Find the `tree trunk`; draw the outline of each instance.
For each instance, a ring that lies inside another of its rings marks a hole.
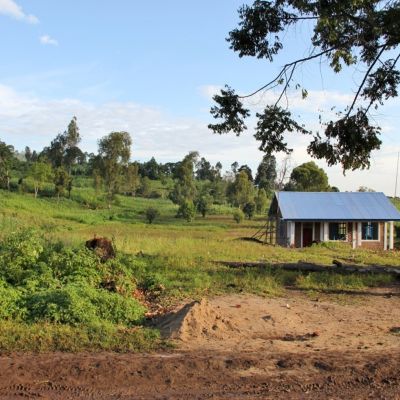
[[[368,265],[364,266],[360,265],[343,264],[339,261],[333,260],[333,265],[321,265],[309,263],[289,263],[271,264],[263,262],[245,262],[223,261],[215,261],[216,264],[224,265],[233,268],[268,268],[304,272],[332,272],[344,274],[358,273],[365,274],[391,274],[400,277],[400,267],[381,265]]]

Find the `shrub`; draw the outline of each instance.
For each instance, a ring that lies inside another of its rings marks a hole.
[[[162,198],[162,193],[156,190],[152,190],[148,196],[148,198],[153,199],[157,199]]]
[[[140,285],[141,289],[148,292],[157,293],[162,292],[165,288],[166,286],[165,281],[159,274],[155,273],[152,273],[145,276]]]
[[[119,256],[115,259],[109,260],[105,263],[100,265],[99,267],[101,271],[101,279],[100,286],[110,291],[129,296],[136,288],[136,280],[133,274],[133,265],[130,266],[131,258],[122,256]]]
[[[264,212],[267,206],[268,202],[268,197],[266,191],[263,189],[259,189],[257,193],[257,195],[255,199],[257,213],[261,213],[260,214]]]
[[[102,279],[102,272],[99,267],[100,261],[98,257],[91,251],[85,248],[75,249],[63,248],[58,251],[54,251],[54,249],[50,249],[47,261],[48,264],[52,270],[55,277],[65,284],[75,282],[84,281],[93,286],[99,285]]]
[[[99,322],[96,313],[96,308],[87,297],[82,296],[82,293],[77,286],[72,285],[68,285],[60,289],[52,289],[35,292],[26,297],[27,319],[34,322],[41,321],[63,323],[75,325],[81,323],[88,323]]]
[[[103,289],[95,289],[88,286],[71,284],[59,289],[53,289],[37,292],[26,297],[26,304],[28,320],[36,322],[41,321],[54,322],[75,325],[82,323],[99,323],[104,320],[114,323],[128,325],[132,325],[141,321],[144,315],[145,309],[137,300],[130,297],[124,297],[116,293],[111,293]]]
[[[37,274],[35,267],[39,262],[41,256],[44,249],[44,242],[42,238],[35,234],[34,230],[22,230],[11,234],[0,243],[0,276],[6,281],[11,284],[17,285],[21,285],[24,280],[28,279]]]
[[[103,288],[121,294],[130,294],[136,289],[136,283],[131,269],[134,258],[121,255],[114,259],[110,259],[105,262],[100,262],[99,256],[86,248],[74,249],[63,248],[59,252],[50,254],[48,261],[49,266],[52,270],[56,278],[60,280],[63,284],[77,283],[78,284],[82,283],[95,288]]]
[[[17,289],[9,287],[7,285],[5,282],[0,280],[0,320],[18,320],[22,318],[24,314],[24,310],[20,303],[22,295],[21,291]]]
[[[239,209],[235,209],[233,213],[233,218],[238,224],[242,222],[244,219],[244,213]]]
[[[159,209],[157,209],[153,207],[148,207],[145,211],[145,215],[146,219],[149,224],[152,224],[153,222],[160,214],[158,210]]]
[[[177,217],[183,218],[190,222],[194,220],[196,213],[196,209],[192,201],[186,200],[181,204],[181,205],[178,210]]]
[[[102,263],[98,255],[83,247],[75,249],[66,247],[61,243],[47,243],[33,231],[26,231],[12,234],[0,242],[0,321],[13,320],[30,323],[53,323],[77,326],[82,324],[86,325],[117,324],[127,327],[141,322],[146,308],[131,296],[137,285],[134,274],[143,276],[147,267],[146,260],[140,260],[135,257],[121,254]]]
[[[256,206],[254,202],[249,202],[244,205],[243,210],[244,214],[246,215],[249,220],[254,216],[256,208]]]
[[[102,320],[106,320],[113,323],[126,325],[130,326],[139,323],[143,318],[145,311],[145,307],[142,305],[135,299],[131,297],[124,297],[116,293],[111,293],[104,290],[89,289],[85,292],[90,298],[91,303],[96,307],[96,315]]]
[[[145,176],[141,179],[141,183],[138,192],[142,197],[147,197],[150,195],[151,191],[151,183],[149,178]]]
[[[202,214],[203,218],[209,213],[212,205],[213,198],[210,196],[202,196],[197,202],[197,210]]]

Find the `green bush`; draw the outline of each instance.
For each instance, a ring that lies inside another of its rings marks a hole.
[[[19,320],[24,317],[25,312],[24,307],[21,306],[21,302],[22,292],[19,290],[14,288],[8,287],[6,283],[0,280],[0,320]]]
[[[23,230],[11,234],[0,243],[0,277],[9,283],[15,285],[20,285],[26,280],[38,274],[37,267],[44,249],[44,242],[42,238],[37,235],[31,230]]]
[[[234,209],[233,215],[232,213],[234,221],[239,224],[240,223],[244,220],[244,214],[240,209],[236,209],[235,211]]]
[[[197,205],[197,209],[201,214],[203,218],[210,212],[213,203],[213,199],[211,195],[210,197],[209,195],[207,196],[203,196],[199,198],[196,205]]]
[[[156,273],[150,273],[145,276],[140,285],[140,286],[144,291],[155,292],[159,292],[165,289],[166,284],[165,281],[161,275]]]
[[[244,205],[243,210],[244,214],[246,215],[249,220],[254,216],[256,209],[256,204],[253,202],[249,202]]]
[[[63,283],[68,283],[82,280],[93,286],[100,285],[102,274],[99,268],[100,262],[98,257],[91,251],[85,248],[75,249],[62,248],[58,252],[54,251],[49,251],[47,262],[53,272],[55,277]]]
[[[106,321],[130,326],[141,321],[145,312],[145,308],[136,300],[130,297],[124,297],[116,293],[112,293],[103,289],[95,289],[88,286],[70,284],[60,289],[53,289],[40,291],[26,297],[27,320],[34,322],[42,321],[62,323],[74,325],[82,323],[99,323],[102,321]]]
[[[105,320],[113,323],[126,325],[130,326],[141,322],[144,316],[145,310],[144,306],[140,304],[137,300],[131,297],[124,297],[116,293],[112,293],[105,290],[90,289],[86,292],[89,297],[91,302],[96,308],[96,313],[101,320]]]
[[[0,244],[0,320],[14,319],[31,323],[42,322],[67,324],[71,325],[84,324],[100,324],[106,322],[128,326],[136,324],[143,318],[145,308],[131,296],[136,287],[135,273],[142,276],[146,268],[146,261],[133,256],[121,255],[102,263],[95,253],[85,248],[69,248],[61,243],[48,242],[31,230],[14,233],[5,238]]]
[[[181,205],[178,210],[177,217],[183,218],[187,220],[186,221],[190,222],[194,220],[196,213],[196,208],[193,202],[188,200],[185,200]]]
[[[26,296],[27,320],[33,322],[42,321],[72,324],[99,322],[96,313],[96,308],[87,297],[83,297],[80,288],[73,285],[69,285],[59,289],[51,289],[39,291]]]
[[[160,191],[154,190],[148,195],[148,198],[153,199],[158,199],[163,197],[162,193]]]
[[[160,214],[158,210],[159,209],[157,209],[153,207],[148,207],[145,211],[145,215],[146,219],[149,224],[152,224],[153,222]]]
[[[122,258],[121,256],[117,256],[117,258],[108,260],[107,262],[99,265],[102,274],[101,278],[100,287],[116,292],[120,294],[130,296],[136,288],[136,279],[132,271],[133,266],[126,263],[130,258]]]

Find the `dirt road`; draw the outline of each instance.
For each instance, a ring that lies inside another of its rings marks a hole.
[[[400,294],[391,289],[358,296],[351,295],[311,297],[301,293],[288,291],[284,298],[266,299],[254,296],[226,296],[191,304],[156,322],[164,334],[176,342],[176,349],[162,354],[120,354],[110,353],[88,354],[4,354],[0,356],[0,399],[40,398],[45,399],[284,399],[400,399],[400,335],[396,333],[400,323]]]

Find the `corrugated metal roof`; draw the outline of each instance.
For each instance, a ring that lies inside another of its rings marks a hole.
[[[286,220],[297,220],[310,221],[314,220],[323,221],[323,220],[340,221],[400,221],[400,213],[383,193],[373,192],[276,192],[275,196],[282,214],[282,218]]]

